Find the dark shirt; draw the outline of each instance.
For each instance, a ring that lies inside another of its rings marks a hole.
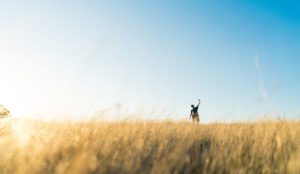
[[[198,105],[197,107],[192,108],[191,113],[197,113],[198,109]]]

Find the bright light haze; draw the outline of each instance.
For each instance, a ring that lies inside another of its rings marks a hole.
[[[137,112],[141,110],[149,112],[149,117],[157,119],[169,118],[179,120],[189,118],[190,104],[197,104],[197,97],[202,100],[199,110],[202,122],[223,121],[237,121],[261,118],[264,113],[270,113],[270,116],[294,119],[300,117],[300,79],[300,4],[295,1],[254,0],[244,1],[146,1],[54,1],[0,1],[0,76],[1,80],[0,93],[0,103],[7,107],[15,117],[45,117],[61,113],[86,113],[108,110],[127,112]],[[141,119],[146,116],[141,114]]]

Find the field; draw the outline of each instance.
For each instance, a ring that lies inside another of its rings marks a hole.
[[[142,121],[122,121],[114,123],[94,120],[83,122],[62,121],[55,122],[3,119],[0,122],[0,173],[35,174],[35,173],[46,174],[55,173],[59,174],[92,173],[107,173],[111,174],[128,173],[156,173],[160,174],[177,173],[267,173],[300,173],[300,123],[295,121],[266,121],[246,123],[219,123],[200,125],[184,122],[178,123],[167,121],[160,122]]]

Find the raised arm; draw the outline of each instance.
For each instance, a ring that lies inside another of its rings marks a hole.
[[[197,106],[198,107],[200,105],[201,101],[199,98],[198,101],[199,102]]]

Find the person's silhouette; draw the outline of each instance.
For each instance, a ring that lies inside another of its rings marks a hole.
[[[198,112],[198,108],[201,102],[199,98],[198,100],[199,102],[197,106],[196,107],[193,105],[191,105],[192,109],[190,114],[190,118],[192,118],[192,121],[195,122],[195,121],[198,122],[200,121]]]

